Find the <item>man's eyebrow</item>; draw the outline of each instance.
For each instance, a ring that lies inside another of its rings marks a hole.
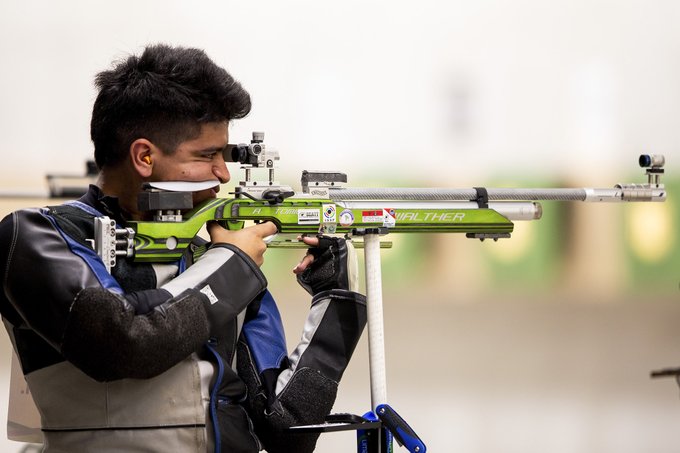
[[[221,147],[217,146],[210,147],[198,149],[193,151],[196,154],[201,154],[211,152],[215,152],[217,153],[222,152],[226,149],[227,149],[228,145],[226,145]]]

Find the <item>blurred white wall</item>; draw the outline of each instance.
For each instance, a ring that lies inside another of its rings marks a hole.
[[[680,115],[680,3],[673,1],[502,1],[352,1],[337,2],[293,1],[158,1],[0,1],[0,151],[0,187],[25,188],[43,187],[45,173],[81,172],[90,153],[89,116],[94,95],[93,77],[113,60],[138,51],[147,43],[164,42],[204,48],[214,60],[226,67],[253,94],[253,114],[233,125],[233,140],[245,141],[251,130],[266,130],[269,144],[283,152],[282,171],[296,178],[303,168],[341,168],[354,177],[402,174],[443,184],[480,182],[500,168],[534,174],[593,173],[634,168],[637,152],[677,154],[680,130],[675,124]]]
[[[680,127],[680,2],[673,0],[641,1],[572,0],[388,1],[174,1],[0,0],[0,190],[44,190],[46,173],[82,173],[92,150],[88,134],[94,75],[116,59],[140,51],[145,44],[159,42],[200,47],[244,84],[254,98],[252,114],[232,126],[233,141],[247,141],[252,130],[266,130],[268,144],[282,151],[282,178],[295,183],[302,169],[338,169],[353,179],[385,184],[402,178],[445,187],[479,185],[498,175],[608,186],[641,172],[635,169],[637,153],[665,153],[670,174],[678,171]],[[663,298],[642,291],[622,297],[620,288],[630,276],[616,267],[624,261],[620,238],[610,238],[623,210],[616,208],[579,208],[579,231],[569,246],[572,264],[565,280],[577,295],[545,289],[537,296],[531,286],[509,295],[483,278],[479,243],[457,241],[438,248],[437,263],[450,262],[452,267],[433,269],[428,294],[411,287],[403,299],[387,288],[386,311],[390,397],[437,452],[676,452],[680,405],[673,381],[648,381],[650,368],[680,365],[678,353],[677,269],[670,269]],[[368,402],[364,341],[345,382],[337,410],[361,411]],[[284,297],[283,314],[301,323],[305,308]],[[351,440],[330,438],[320,452],[348,451]],[[0,383],[6,382],[9,345],[3,337],[0,359]],[[2,451],[17,451],[18,445],[0,441]],[[294,342],[300,326],[289,328],[289,341]],[[478,288],[466,296],[466,285]]]

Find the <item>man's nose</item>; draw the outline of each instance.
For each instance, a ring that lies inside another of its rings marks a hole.
[[[230,174],[223,157],[219,152],[215,157],[215,161],[212,168],[213,173],[219,180],[221,184],[227,183],[230,179]]]

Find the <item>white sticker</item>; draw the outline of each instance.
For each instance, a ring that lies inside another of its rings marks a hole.
[[[345,227],[350,226],[354,223],[354,216],[351,210],[347,209],[344,209],[340,214],[340,224]]]
[[[324,204],[323,207],[323,223],[337,223],[337,219],[336,206],[335,204]]]
[[[206,285],[205,287],[200,290],[200,292],[206,295],[210,301],[211,305],[217,303],[219,299],[217,297],[212,290],[210,286],[211,285]]]
[[[320,209],[298,209],[298,224],[304,225],[315,224],[320,224]]]
[[[396,225],[396,221],[395,210],[393,209],[383,209],[383,227],[395,227]]]

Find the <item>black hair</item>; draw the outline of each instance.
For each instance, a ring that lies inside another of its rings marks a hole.
[[[249,113],[251,106],[250,95],[228,72],[214,63],[203,50],[158,44],[146,47],[141,56],[132,55],[114,64],[113,68],[96,74],[95,85],[99,92],[94,103],[90,128],[96,164],[99,168],[120,163],[126,158],[130,145],[139,138],[146,138],[167,153],[172,153],[181,142],[198,136],[201,124],[243,118]]]

